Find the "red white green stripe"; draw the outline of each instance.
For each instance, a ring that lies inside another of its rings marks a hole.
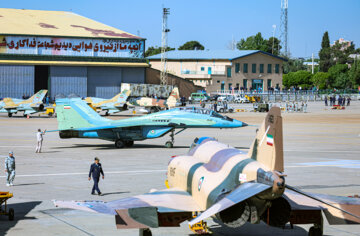
[[[273,146],[274,142],[273,135],[267,134],[267,145]]]

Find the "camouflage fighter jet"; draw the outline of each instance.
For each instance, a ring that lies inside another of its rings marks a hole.
[[[44,107],[43,100],[48,90],[40,90],[30,98],[26,100],[21,99],[9,98],[5,98],[1,101],[0,102],[0,112],[3,113],[7,113],[10,118],[15,113],[20,112],[24,112],[24,116],[25,116],[39,112],[44,111]]]
[[[360,199],[344,197],[306,193],[289,185],[285,184],[283,153],[282,120],[279,107],[273,107],[270,111],[258,132],[249,152],[247,153],[218,142],[212,138],[203,138],[196,140],[186,155],[174,157],[169,163],[167,175],[168,189],[148,193],[128,198],[108,202],[94,201],[54,201],[55,206],[82,210],[99,213],[114,215],[116,220],[116,225],[118,229],[137,228],[141,229],[162,227],[177,226],[182,222],[188,220],[191,226],[209,217],[214,217],[217,222],[225,227],[237,228],[242,226],[247,222],[257,225],[261,220],[271,226],[282,227],[288,222],[292,224],[315,224],[310,229],[309,235],[323,235],[322,210],[330,224],[360,224]],[[193,212],[200,212],[197,217],[193,219]],[[147,234],[152,235],[147,231],[141,230]]]
[[[167,100],[163,99],[158,99],[145,97],[135,98],[129,100],[129,106],[134,106],[143,107],[147,112],[148,113],[152,113],[157,112],[161,110],[174,108],[175,107],[180,106],[180,102],[179,101],[180,97],[179,95],[179,91],[177,87],[175,87],[170,94],[170,95]]]
[[[89,97],[85,98],[85,101],[90,105],[96,109],[101,109],[101,110],[106,112],[105,114],[107,117],[110,113],[111,114],[127,110],[128,106],[126,102],[129,96],[131,91],[129,90],[124,90],[124,91],[118,94],[112,98],[110,99],[105,99],[93,97]]]
[[[170,133],[171,140],[165,143],[166,147],[173,147],[174,140],[174,136],[188,128],[234,128],[246,126],[243,122],[224,116],[210,110],[194,108],[177,108],[156,113],[127,119],[117,120],[112,120],[102,117],[87,105],[85,102],[78,98],[56,99],[56,106],[58,125],[58,129],[60,138],[95,138],[114,141],[117,148],[121,148],[125,146],[132,146],[134,142],[149,139],[158,138]],[[180,130],[175,134],[176,128]]]

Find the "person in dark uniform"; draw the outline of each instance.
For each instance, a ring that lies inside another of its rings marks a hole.
[[[94,195],[95,193],[95,189],[98,193],[98,195],[101,195],[101,192],[98,186],[98,183],[100,179],[100,174],[102,175],[102,179],[104,179],[104,173],[102,169],[101,163],[99,163],[99,160],[96,156],[94,162],[91,166],[90,168],[88,180],[90,181],[91,179],[91,174],[94,182],[94,183],[91,194]]]

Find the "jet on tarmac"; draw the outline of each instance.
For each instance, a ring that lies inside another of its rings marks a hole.
[[[102,117],[87,105],[85,102],[78,98],[72,98],[56,99],[56,106],[58,125],[58,129],[60,138],[97,138],[111,141],[115,141],[115,147],[120,148],[125,146],[129,147],[133,145],[134,141],[138,141],[162,137],[170,132],[171,140],[165,143],[166,147],[173,147],[174,141],[174,136],[188,128],[235,128],[247,126],[245,123],[219,114],[211,110],[188,107],[186,108],[176,108],[152,114],[120,120],[112,120]],[[175,129],[180,129],[176,134]]]
[[[43,100],[48,90],[40,90],[30,98],[26,100],[21,99],[9,98],[5,98],[1,101],[0,102],[0,112],[4,113],[8,113],[8,116],[11,117],[15,113],[20,112],[24,112],[24,116],[31,114],[33,114],[44,110],[44,107]]]
[[[128,108],[127,102],[126,102],[131,92],[130,90],[125,90],[123,91],[112,98],[110,99],[105,99],[93,97],[89,97],[85,98],[85,101],[90,105],[96,109],[101,109],[101,110],[106,112],[106,116],[110,114],[111,114],[127,110]]]
[[[128,102],[130,106],[141,107],[145,109],[147,113],[152,113],[157,112],[161,110],[174,108],[175,107],[180,106],[180,100],[179,91],[177,87],[175,87],[170,94],[170,95],[167,100],[163,99],[159,99],[144,97],[137,98],[131,99]]]
[[[247,222],[257,225],[261,220],[271,226],[284,227],[287,222],[294,224],[306,224],[311,223],[315,225],[310,228],[309,235],[322,235],[323,229],[322,210],[330,224],[360,224],[360,199],[345,197],[306,193],[285,183],[283,152],[282,119],[279,107],[273,107],[266,117],[248,153],[218,142],[214,139],[205,137],[196,140],[186,155],[173,157],[168,165],[167,179],[169,188],[111,202],[91,201],[54,201],[55,206],[82,210],[99,213],[114,215],[116,220],[116,226],[120,229],[135,228],[144,229],[162,227],[178,226],[182,222],[189,220],[189,225],[193,225],[212,216],[220,224],[225,227],[236,228],[243,226]],[[201,213],[193,219],[193,212]],[[149,235],[149,231],[144,231]]]

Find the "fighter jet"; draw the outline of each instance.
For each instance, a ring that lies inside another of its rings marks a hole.
[[[322,210],[330,224],[360,224],[360,199],[335,196],[306,193],[285,183],[283,154],[282,119],[279,108],[275,107],[270,110],[257,134],[249,152],[247,153],[219,142],[213,138],[201,138],[195,141],[187,154],[175,157],[170,160],[167,173],[168,189],[161,190],[110,202],[92,201],[54,201],[55,206],[82,210],[99,213],[114,215],[116,220],[116,226],[120,229],[137,228],[141,229],[162,227],[177,226],[188,219],[189,225],[193,225],[212,216],[222,227],[239,228],[246,223],[257,224],[262,220],[270,226],[284,227],[287,222],[294,224],[315,224],[310,229],[309,235],[322,235],[323,227]],[[147,231],[142,230],[143,235],[152,235]],[[193,212],[198,212],[197,217],[193,219]]]
[[[20,112],[24,112],[24,116],[28,116],[27,115],[36,113],[44,110],[43,98],[44,98],[48,90],[40,90],[30,98],[26,100],[21,99],[9,98],[5,98],[1,101],[0,102],[0,112],[3,113],[7,113],[10,118],[15,113]]]
[[[171,140],[165,143],[165,147],[173,147],[174,141],[174,136],[188,128],[234,128],[246,126],[243,122],[221,115],[211,110],[194,108],[177,108],[147,115],[120,120],[112,120],[102,117],[87,105],[85,102],[78,98],[65,98],[56,100],[56,106],[58,125],[58,129],[60,138],[97,138],[111,141],[115,141],[115,146],[118,148],[129,147],[133,145],[134,141],[138,141],[162,137],[170,132]],[[176,128],[180,130],[175,134]]]
[[[128,102],[130,106],[141,107],[145,109],[147,113],[152,113],[157,112],[161,110],[175,108],[173,107],[180,106],[179,98],[180,100],[179,91],[177,87],[175,87],[170,94],[169,98],[165,100],[166,99],[158,99],[146,97],[134,98],[129,100],[129,102]]]
[[[124,90],[124,91],[118,94],[112,98],[110,99],[105,99],[93,97],[89,97],[85,98],[85,101],[90,105],[96,109],[101,109],[101,110],[106,112],[105,114],[107,117],[110,113],[111,114],[123,111],[128,109],[128,105],[127,105],[126,101],[129,96],[131,91],[129,90]]]

